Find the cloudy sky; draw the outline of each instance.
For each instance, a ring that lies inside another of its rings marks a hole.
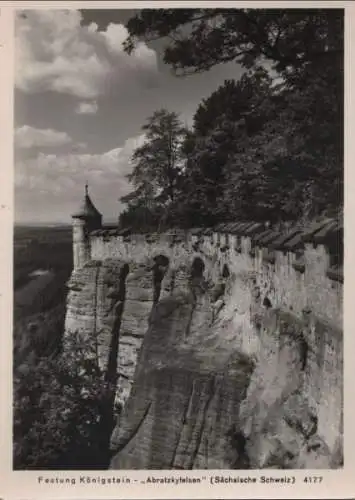
[[[162,63],[162,41],[147,46],[144,42],[140,44],[133,55],[129,56],[123,52],[122,43],[128,34],[124,24],[135,11],[121,10],[77,10],[63,11],[42,9],[18,12],[16,20],[15,107],[15,222],[70,222],[70,215],[76,208],[83,196],[85,181],[89,182],[91,197],[107,222],[115,220],[122,209],[119,198],[130,191],[126,176],[131,170],[130,159],[133,151],[143,140],[141,128],[145,121],[154,111],[163,107],[179,113],[183,121],[189,124],[201,99],[207,97],[227,78],[239,78],[242,69],[234,63],[218,66],[206,73],[181,79],[172,75],[171,69]]]

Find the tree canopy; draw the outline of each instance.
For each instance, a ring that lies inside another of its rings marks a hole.
[[[125,50],[130,53],[141,39],[149,41],[161,38],[165,43],[164,60],[179,76],[208,70],[216,64],[235,61],[246,70],[238,81],[228,80],[198,106],[194,116],[192,129],[185,132],[179,124],[179,164],[184,166],[174,171],[174,197],[167,196],[167,184],[160,187],[165,194],[164,209],[173,225],[207,225],[238,218],[268,221],[307,219],[322,214],[335,214],[343,205],[343,11],[339,9],[143,9],[127,22],[129,36],[125,43]],[[154,170],[162,180],[161,158],[165,150],[162,143],[148,136],[145,148],[152,152],[151,163],[140,162],[137,172],[141,178]],[[165,127],[162,116],[170,114],[167,110],[162,115],[156,114],[161,136]],[[128,209],[119,220],[125,225],[132,211]],[[140,199],[136,191],[129,200],[131,204]],[[149,189],[153,189],[155,179],[149,177]],[[152,205],[158,210],[157,196]]]
[[[343,9],[216,9],[143,9],[128,21],[127,26],[130,35],[125,42],[125,49],[129,54],[135,47],[139,39],[149,41],[162,38],[166,40],[164,55],[164,62],[172,66],[178,74],[192,73],[207,70],[216,64],[235,60],[248,69],[262,60],[270,60],[278,73],[290,74],[295,73],[306,66],[320,60],[332,65],[337,60],[342,59],[343,49]]]

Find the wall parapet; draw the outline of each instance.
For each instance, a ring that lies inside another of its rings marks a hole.
[[[342,329],[343,273],[343,222],[333,219],[312,222],[307,228],[298,226],[280,227],[268,227],[261,223],[245,222],[220,224],[213,228],[194,228],[187,230],[174,229],[163,233],[137,233],[130,230],[108,229],[103,228],[90,233],[91,260],[120,259],[142,263],[161,254],[167,257],[172,264],[177,266],[183,262],[191,262],[197,256],[203,259],[206,265],[206,274],[213,280],[221,276],[224,264],[233,274],[251,273],[256,276],[254,286],[261,288],[263,297],[267,295],[273,305],[302,315],[303,309],[311,309],[315,315]]]
[[[99,239],[103,242],[118,244],[128,243],[135,244],[144,243],[153,244],[158,242],[173,245],[185,242],[196,249],[201,245],[209,243],[221,252],[233,251],[240,253],[246,250],[252,258],[256,256],[256,249],[265,249],[263,260],[270,263],[275,262],[275,252],[281,252],[285,254],[294,254],[293,267],[302,273],[306,265],[304,254],[308,246],[315,248],[323,246],[325,250],[324,257],[328,261],[325,271],[330,280],[343,282],[343,223],[337,219],[324,219],[312,223],[308,226],[302,228],[298,225],[283,228],[267,227],[264,223],[246,222],[228,223],[220,224],[212,228],[192,228],[187,230],[175,229],[163,233],[133,232],[128,228],[123,229],[108,227],[103,227],[90,233],[91,242],[95,242]],[[91,255],[96,259],[100,257],[99,255]]]

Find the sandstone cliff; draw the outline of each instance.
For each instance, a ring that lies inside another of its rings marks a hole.
[[[69,284],[66,335],[82,334],[94,338],[99,362],[117,384],[116,403],[121,408],[111,440],[112,469],[334,468],[342,466],[342,368],[341,293],[338,284],[325,278],[323,251],[316,252],[311,246],[304,259],[313,274],[298,272],[296,265],[289,265],[290,256],[280,252],[277,262],[269,265],[263,255],[254,257],[249,247],[220,246],[218,252],[208,237],[202,246],[194,240],[191,245],[182,240],[180,246],[141,247],[136,243],[131,248],[128,242],[115,246],[116,258],[90,262],[74,273]],[[323,308],[319,293],[327,297],[329,308]],[[304,292],[307,286],[312,289],[308,297]]]
[[[243,296],[236,292],[243,283],[237,283],[240,277],[232,276],[226,280],[226,292],[216,300],[214,284],[202,283],[195,290],[187,280],[185,291],[180,290],[162,299],[154,309],[138,362],[133,389],[122,417],[112,437],[111,446],[117,453],[111,464],[112,469],[170,469],[277,468],[327,468],[339,465],[336,437],[340,436],[340,417],[336,417],[341,406],[340,394],[336,395],[337,387],[327,388],[337,401],[330,408],[329,422],[336,426],[323,436],[319,434],[317,408],[312,406],[307,373],[315,369],[308,364],[313,362],[307,351],[318,346],[309,346],[305,340],[308,319],[302,322],[293,317],[254,302],[252,312],[243,306]]]
[[[153,304],[154,292],[151,266],[147,266],[115,260],[108,260],[102,261],[91,261],[83,268],[73,273],[68,285],[69,290],[65,330],[65,336],[79,334],[84,338],[90,339],[91,345],[101,368],[108,371],[110,377],[117,380],[116,406],[123,406],[129,394],[137,361],[137,354],[140,349],[143,338],[148,326],[148,320]]]

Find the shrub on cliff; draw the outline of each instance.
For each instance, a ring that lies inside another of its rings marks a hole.
[[[97,365],[95,358],[87,356],[83,349],[76,348],[65,354],[51,358],[43,358],[35,365],[23,366],[18,369],[14,379],[14,443],[13,460],[15,469],[72,469],[105,468],[108,459],[105,455],[111,430],[107,420],[112,404],[111,392],[104,379],[104,375]]]

